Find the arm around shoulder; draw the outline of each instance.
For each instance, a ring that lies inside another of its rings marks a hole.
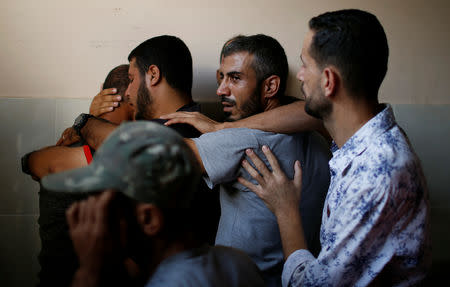
[[[290,104],[281,106],[271,110],[234,122],[224,123],[224,128],[233,128],[244,127],[263,130],[269,132],[284,133],[288,134],[293,133],[316,130],[328,138],[329,136],[324,127],[322,121],[309,116],[304,110],[305,102],[303,101],[297,101]]]

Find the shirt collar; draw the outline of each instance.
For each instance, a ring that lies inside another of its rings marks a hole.
[[[365,124],[339,149],[333,141],[331,148],[333,155],[332,159],[330,161],[330,166],[336,173],[339,169],[343,171],[354,158],[364,152],[373,140],[390,128],[395,124],[395,120],[391,105],[389,104],[383,104],[384,109],[371,119]]]

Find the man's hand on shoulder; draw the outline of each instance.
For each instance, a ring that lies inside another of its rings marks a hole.
[[[194,127],[202,133],[206,133],[213,132],[220,130],[224,128],[224,124],[217,122],[198,112],[177,112],[161,116],[161,119],[169,120],[164,124],[167,126],[174,124],[181,123],[188,124]]]
[[[289,180],[279,165],[278,161],[276,158],[266,145],[262,149],[271,166],[273,171],[270,171],[261,159],[250,149],[246,150],[247,155],[255,165],[256,169],[252,167],[247,160],[243,160],[242,165],[247,171],[258,183],[258,185],[256,185],[242,177],[238,177],[238,181],[255,193],[262,199],[270,210],[277,216],[289,211],[293,209],[298,210],[298,206],[300,201],[302,184],[302,173],[299,161],[295,161],[294,168],[295,172],[293,180]]]
[[[91,103],[89,110],[90,114],[97,117],[105,113],[110,112],[114,110],[114,108],[118,107],[121,99],[121,96],[117,94],[117,88],[110,88],[108,89],[104,89],[99,92],[94,98]]]
[[[81,140],[80,136],[79,136],[73,127],[69,127],[63,132],[60,138],[57,142],[56,145],[59,146],[68,146]]]

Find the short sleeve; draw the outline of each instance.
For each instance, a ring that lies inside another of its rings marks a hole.
[[[254,149],[258,147],[258,142],[253,134],[252,130],[244,128],[240,128],[236,129],[227,129],[211,133],[204,134],[198,138],[193,139],[195,143],[206,171],[207,176],[205,179],[209,187],[211,188],[218,184],[226,183],[235,180],[238,175],[240,165],[245,153],[245,149],[250,148]]]

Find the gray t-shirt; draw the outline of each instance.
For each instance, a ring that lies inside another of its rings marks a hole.
[[[221,246],[210,247],[206,246],[203,247],[178,253],[166,259],[159,264],[155,272],[146,285],[146,287],[170,287],[181,286],[204,287],[249,287],[253,286],[257,287],[261,287],[265,286],[261,273],[257,267],[246,254],[238,250],[232,248]]]
[[[252,148],[265,163],[269,165],[261,150],[262,145],[267,145],[276,156],[283,170],[289,178],[293,178],[295,160],[300,160],[303,172],[300,210],[308,247],[316,255],[320,250],[320,243],[319,236],[323,204],[328,188],[330,175],[328,165],[330,154],[326,142],[316,133],[307,132],[293,135],[277,134],[252,129],[241,128],[237,129],[227,129],[212,133],[205,134],[198,138],[194,139],[206,171],[205,180],[210,188],[217,184],[221,184],[221,215],[215,244],[234,247],[242,250],[250,256],[262,271],[267,283],[272,286],[281,284],[281,274],[283,266],[283,255],[280,235],[276,218],[259,197],[237,182],[236,178],[241,175],[248,180],[256,183],[241,166],[241,162],[245,155],[245,149]]]

